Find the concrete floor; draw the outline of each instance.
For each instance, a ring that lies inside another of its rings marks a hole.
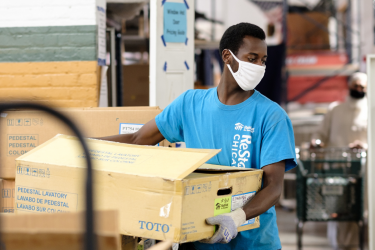
[[[279,235],[281,242],[282,246],[282,250],[297,250],[296,218],[296,210],[288,210],[281,207],[276,207],[277,218],[277,222],[279,231]],[[327,222],[304,222],[302,242],[303,250],[324,250],[333,249],[330,245],[327,236]],[[368,227],[365,228],[364,250],[368,250]]]
[[[277,221],[279,230],[279,234],[283,250],[297,250],[296,220],[296,214],[295,210],[292,211],[281,208],[276,208],[277,216]],[[303,250],[319,250],[332,249],[329,244],[326,234],[327,223],[323,222],[308,222],[304,224],[302,241],[303,245]]]

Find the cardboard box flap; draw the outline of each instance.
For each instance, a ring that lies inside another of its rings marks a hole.
[[[115,111],[151,111],[156,110],[160,111],[162,110],[158,107],[160,106],[134,106],[130,107],[110,107],[110,110],[107,108],[109,107],[80,107],[60,108],[56,108],[56,110],[62,112],[66,111],[79,110],[86,110],[90,111],[91,110],[96,111],[96,110]],[[5,113],[8,111],[16,111],[41,112],[43,112],[38,110],[22,109],[10,109],[4,112]]]
[[[98,170],[144,176],[148,176],[159,177],[173,180],[177,179],[181,180],[219,152],[221,150],[205,149],[169,148],[165,147],[145,146],[118,143],[92,139],[87,139],[87,141],[90,151],[94,169]],[[17,159],[18,162],[33,162],[43,164],[52,164],[62,166],[81,168],[85,168],[85,158],[80,143],[76,137],[64,135],[57,135],[57,136],[27,153]]]
[[[247,171],[251,171],[258,170],[260,169],[246,168],[240,168],[227,166],[210,164],[204,164],[197,168],[195,172],[232,172]]]

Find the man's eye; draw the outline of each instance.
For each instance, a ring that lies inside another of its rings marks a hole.
[[[266,65],[266,61],[262,61],[262,64],[265,65]]]
[[[254,62],[256,60],[253,58],[249,58],[250,63],[251,62]]]

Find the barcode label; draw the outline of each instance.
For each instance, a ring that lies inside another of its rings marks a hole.
[[[120,123],[119,135],[120,134],[129,134],[137,132],[143,125],[144,124],[138,124],[124,123]]]

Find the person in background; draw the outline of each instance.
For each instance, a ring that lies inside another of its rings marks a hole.
[[[363,149],[367,149],[367,124],[368,108],[366,95],[367,87],[367,76],[365,73],[357,72],[350,77],[348,85],[349,89],[349,95],[345,102],[334,107],[325,115],[323,122],[314,136],[311,143],[312,147],[346,147]],[[330,221],[328,224],[327,235],[332,245],[335,249],[341,249],[338,247],[342,247],[346,249],[353,249],[349,246],[354,246],[359,244],[359,235],[357,223],[353,222],[338,222]]]
[[[366,94],[367,88],[367,74],[360,72],[356,72],[349,78],[349,96],[345,102],[334,107],[326,114],[322,123],[312,140],[312,146],[331,147],[341,147],[362,148],[367,149],[367,109],[368,111]]]

